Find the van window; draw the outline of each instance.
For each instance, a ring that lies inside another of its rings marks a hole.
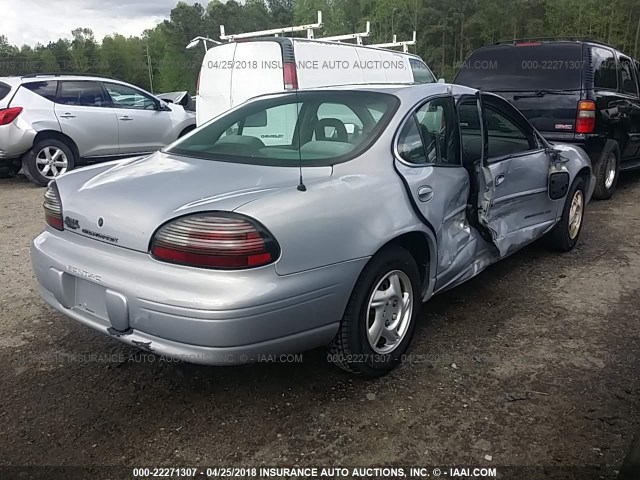
[[[601,47],[592,47],[592,66],[594,74],[594,86],[598,88],[613,89],[618,89],[617,74],[617,69],[615,57],[612,50]]]
[[[55,102],[56,98],[56,94],[58,83],[57,81],[40,81],[24,84],[23,86],[28,89],[42,97]]]
[[[415,83],[433,83],[436,81],[434,76],[425,63],[421,61],[414,58],[409,58],[409,60]]]
[[[555,90],[580,90],[583,64],[581,43],[543,43],[535,45],[501,45],[483,48],[475,51],[464,63],[454,79],[454,83],[493,92]]]
[[[301,162],[306,166],[331,165],[351,159],[366,150],[377,138],[384,129],[399,105],[399,101],[395,96],[372,92],[323,91],[319,92],[303,92],[273,95],[246,103],[224,114],[198,129],[195,133],[173,144],[165,152],[202,159],[261,165],[284,166],[298,166]],[[370,108],[383,109],[382,116],[376,119],[371,113]],[[355,127],[350,133],[350,125]]]
[[[4,99],[9,93],[11,91],[11,87],[8,85],[4,83],[0,82],[0,100]]]
[[[638,95],[638,90],[635,75],[634,68],[631,61],[628,57],[620,56],[620,70],[619,68],[620,75],[619,84],[621,88],[622,92],[636,96]]]

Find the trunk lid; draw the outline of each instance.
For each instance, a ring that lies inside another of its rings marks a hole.
[[[60,194],[65,225],[65,230],[110,244],[147,253],[153,233],[167,221],[186,214],[204,211],[232,211],[249,202],[283,189],[294,189],[298,186],[299,172],[298,168],[252,165],[195,159],[158,152],[148,157],[101,164],[75,171],[56,180]],[[332,167],[304,168],[305,182],[331,176]]]

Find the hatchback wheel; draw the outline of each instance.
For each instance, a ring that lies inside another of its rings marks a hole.
[[[620,168],[620,156],[618,143],[613,140],[608,140],[600,157],[594,166],[594,173],[596,177],[596,183],[593,196],[597,199],[607,199],[611,197],[616,190]]]
[[[33,148],[23,156],[23,169],[27,177],[35,184],[41,186],[46,186],[50,181],[68,171],[73,169],[75,165],[75,159],[71,150],[66,144],[59,140],[55,139],[44,139],[36,143]]]
[[[585,183],[583,177],[577,177],[572,185],[566,198],[562,216],[560,221],[550,233],[548,237],[548,242],[553,249],[564,252],[573,249],[577,242],[582,228],[586,203],[585,190]]]
[[[418,270],[415,260],[404,248],[393,246],[382,251],[373,257],[360,276],[355,286],[343,317],[339,331],[329,347],[329,360],[347,371],[369,377],[377,377],[385,374],[394,368],[407,350],[413,336],[417,317],[421,303],[420,283]]]

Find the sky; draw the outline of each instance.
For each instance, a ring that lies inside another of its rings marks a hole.
[[[5,35],[10,43],[17,45],[27,44],[33,46],[39,42],[45,45],[60,38],[71,38],[71,30],[80,27],[91,28],[97,40],[101,40],[106,35],[117,33],[127,36],[141,34],[146,28],[153,28],[156,24],[169,17],[171,9],[177,4],[177,0],[0,0],[0,35]],[[206,4],[208,0],[200,0],[200,4]]]

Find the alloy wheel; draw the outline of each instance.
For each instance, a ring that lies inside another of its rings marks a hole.
[[[410,325],[413,311],[413,289],[408,276],[400,270],[394,270],[385,275],[378,283],[370,297],[368,304],[367,335],[370,346],[377,354],[388,354],[394,351],[405,337]]]
[[[66,172],[68,167],[68,158],[63,150],[54,146],[46,146],[40,151],[36,157],[36,165],[40,174],[47,178],[54,178]]]
[[[572,240],[576,238],[580,230],[580,227],[582,222],[584,206],[584,196],[582,190],[576,190],[572,199],[569,214],[569,235]]]

